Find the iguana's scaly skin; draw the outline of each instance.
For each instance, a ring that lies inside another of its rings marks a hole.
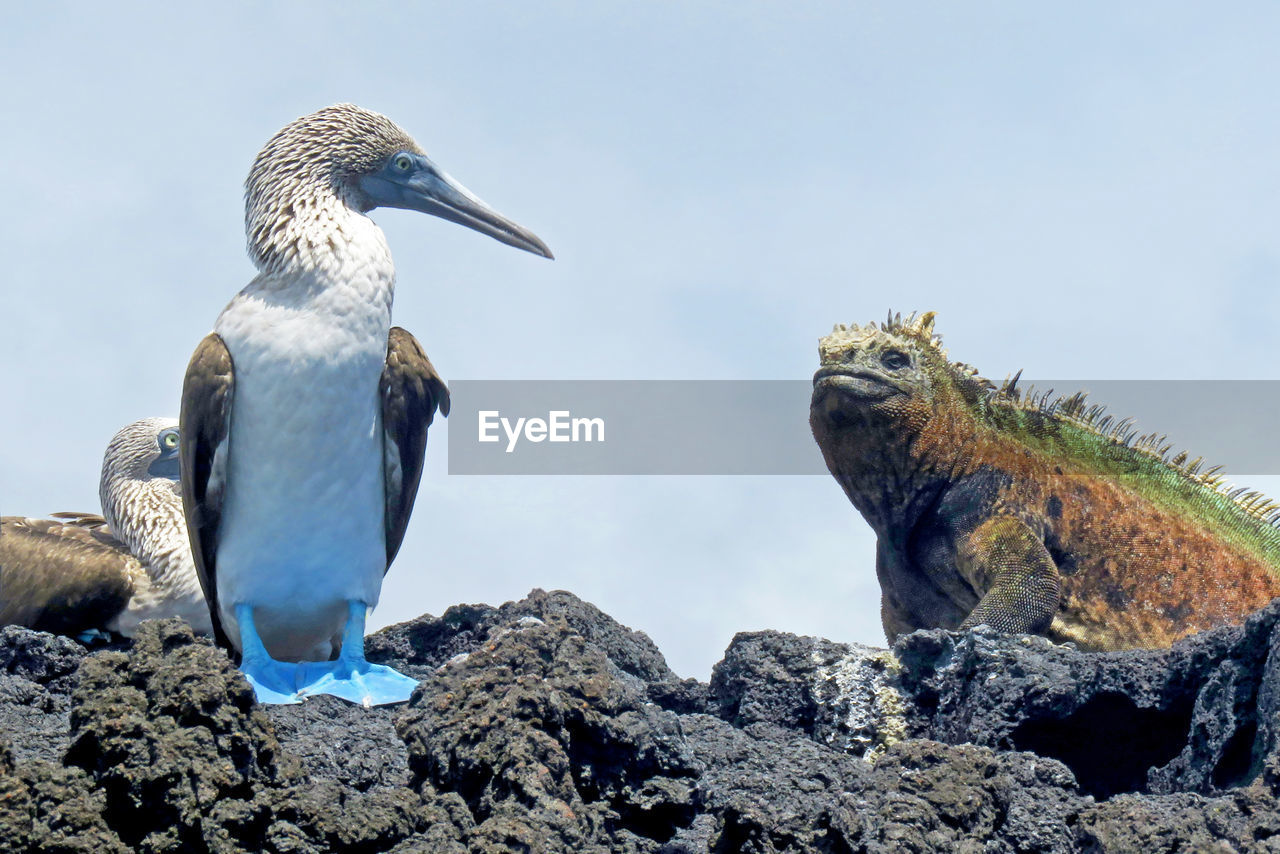
[[[810,421],[830,471],[877,534],[877,572],[882,591],[882,620],[888,639],[922,627],[968,628],[982,623],[1009,632],[1032,632],[1095,651],[1164,646],[1194,632],[1236,622],[1280,594],[1280,537],[1276,505],[1256,493],[1226,493],[1219,477],[1180,456],[1170,459],[1162,436],[1136,437],[1126,421],[1115,426],[1079,394],[1065,399],[1020,395],[1014,377],[998,389],[968,366],[948,361],[929,314],[864,326],[838,327],[820,342],[821,367],[815,375]]]

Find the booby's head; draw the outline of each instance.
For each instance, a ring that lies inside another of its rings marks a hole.
[[[104,456],[101,478],[102,502],[106,504],[106,493],[109,486],[133,482],[144,483],[156,480],[175,482],[179,480],[178,448],[179,444],[179,425],[176,419],[156,417],[139,420],[128,425],[117,432],[110,442]]]
[[[494,211],[430,161],[414,140],[386,116],[349,104],[337,104],[292,121],[273,136],[257,156],[246,182],[246,227],[250,255],[262,270],[277,268],[299,255],[300,224],[316,223],[321,229],[334,218],[333,201],[360,215],[378,207],[395,207],[428,213],[471,228],[507,244],[552,259],[551,251],[536,235]]]
[[[126,543],[134,553],[138,554],[137,540],[163,518],[181,517],[181,503],[178,491],[179,470],[178,463],[179,425],[176,419],[156,417],[136,421],[119,430],[108,444],[103,461],[99,491],[102,513],[114,535]]]

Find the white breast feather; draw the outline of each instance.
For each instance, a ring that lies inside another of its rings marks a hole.
[[[394,271],[382,233],[370,219],[342,209],[329,239],[346,241],[339,252],[320,253],[306,269],[261,275],[234,299],[214,326],[227,346],[236,371],[227,474],[216,567],[220,615],[230,638],[240,645],[233,607],[244,601],[255,606],[255,621],[270,654],[281,660],[326,659],[346,620],[346,600],[359,599],[372,608],[377,602],[386,564],[381,410],[378,389],[390,329]]]

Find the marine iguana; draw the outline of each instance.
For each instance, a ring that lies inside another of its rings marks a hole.
[[[884,324],[838,326],[818,344],[821,366],[815,375],[809,422],[829,469],[877,535],[877,575],[882,590],[881,617],[888,640],[919,628],[967,629],[984,624],[1005,632],[1037,633],[1090,650],[1163,647],[1194,632],[1236,622],[1280,594],[1280,507],[1255,491],[1228,490],[1219,474],[1182,453],[1172,456],[1164,435],[1138,435],[1128,420],[1117,422],[1079,393],[1062,398],[1017,389],[1018,374],[997,387],[970,366],[950,361],[933,331],[934,312],[906,318],[892,314]]]

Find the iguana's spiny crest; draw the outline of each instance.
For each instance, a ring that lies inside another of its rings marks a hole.
[[[922,314],[913,313],[904,320],[900,313],[890,312],[886,321],[878,324],[871,322],[864,326],[836,324],[831,334],[820,339],[819,350],[821,360],[826,364],[829,357],[837,361],[842,351],[854,346],[904,347],[918,350],[943,366],[949,366],[950,372],[957,376],[970,378],[981,387],[992,388],[992,384],[978,374],[977,369],[963,363],[949,361],[941,336],[934,332],[935,312],[930,311]]]

